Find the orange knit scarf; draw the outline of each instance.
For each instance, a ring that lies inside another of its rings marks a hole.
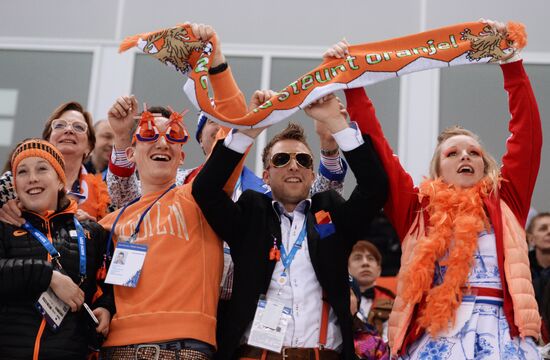
[[[454,324],[457,309],[462,300],[462,288],[466,285],[473,262],[473,255],[477,247],[478,234],[483,230],[489,228],[488,220],[484,209],[483,198],[488,196],[492,183],[486,178],[471,188],[459,189],[445,183],[440,179],[424,181],[420,187],[420,195],[429,197],[429,204],[426,209],[429,216],[429,224],[425,236],[421,235],[414,250],[414,257],[409,267],[403,275],[403,283],[407,284],[403,294],[404,300],[413,305],[418,303],[425,297],[425,306],[421,311],[418,321],[419,326],[425,329],[433,336],[447,329],[450,323]],[[439,285],[432,287],[436,260],[447,267],[443,282]]]

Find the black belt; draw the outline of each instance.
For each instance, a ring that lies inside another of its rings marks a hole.
[[[204,359],[211,359],[214,352],[214,347],[204,342],[193,339],[185,339],[159,343],[137,344],[122,346],[107,347],[102,349],[101,355],[101,359],[111,359],[115,360],[120,359],[146,360],[151,359],[155,360],[170,359],[195,359],[199,360]]]

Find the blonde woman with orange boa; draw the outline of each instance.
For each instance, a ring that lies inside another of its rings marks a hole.
[[[388,174],[390,185],[389,197],[384,209],[401,238],[403,254],[396,301],[389,321],[389,338],[392,355],[405,359],[541,359],[534,341],[540,335],[540,319],[531,281],[524,227],[539,167],[542,143],[541,126],[537,104],[519,54],[514,53],[501,64],[505,89],[508,93],[511,117],[509,128],[511,133],[500,171],[492,156],[486,152],[475,134],[457,126],[441,132],[431,163],[430,177],[418,187],[414,186],[412,179],[401,166],[385,138],[371,102],[362,88],[345,90],[350,118],[357,122],[362,131],[370,135]],[[347,43],[342,41],[328,50],[324,56],[341,57],[347,55]],[[487,21],[489,25],[504,33],[508,30],[503,24]]]

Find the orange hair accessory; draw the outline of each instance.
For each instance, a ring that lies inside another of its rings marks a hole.
[[[511,21],[507,23],[507,38],[513,43],[513,47],[519,50],[524,48],[527,44],[527,36],[524,24],[519,22],[513,22]]]
[[[19,164],[23,159],[30,157],[39,157],[44,159],[50,163],[56,172],[59,178],[64,185],[66,184],[66,178],[64,170],[65,166],[63,155],[50,143],[48,141],[36,138],[35,138],[25,140],[16,147],[11,159],[11,167],[15,184],[16,171]]]
[[[172,133],[176,134],[176,139],[172,139],[172,141],[183,143],[186,143],[189,137],[189,134],[185,126],[184,121],[184,117],[189,111],[189,109],[185,109],[180,113],[176,112],[170,107],[168,107],[171,112],[169,120],[169,125],[166,131],[167,134],[172,134]]]
[[[160,114],[154,114],[147,110],[145,103],[144,106],[144,110],[141,115],[139,123],[131,143],[134,144],[138,141],[143,142],[155,142],[161,134],[164,134],[167,141],[171,143],[178,143],[183,144],[187,142],[189,135],[187,130],[183,122],[183,116],[188,112],[188,108],[181,113],[174,112],[172,108],[168,107],[171,113],[167,127],[164,132],[160,132],[157,127],[155,121],[155,115],[160,117]]]

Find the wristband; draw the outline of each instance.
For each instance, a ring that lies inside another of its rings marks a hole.
[[[208,72],[210,75],[214,75],[222,72],[228,69],[228,63],[226,62],[224,62],[214,67],[211,67],[208,71]]]

